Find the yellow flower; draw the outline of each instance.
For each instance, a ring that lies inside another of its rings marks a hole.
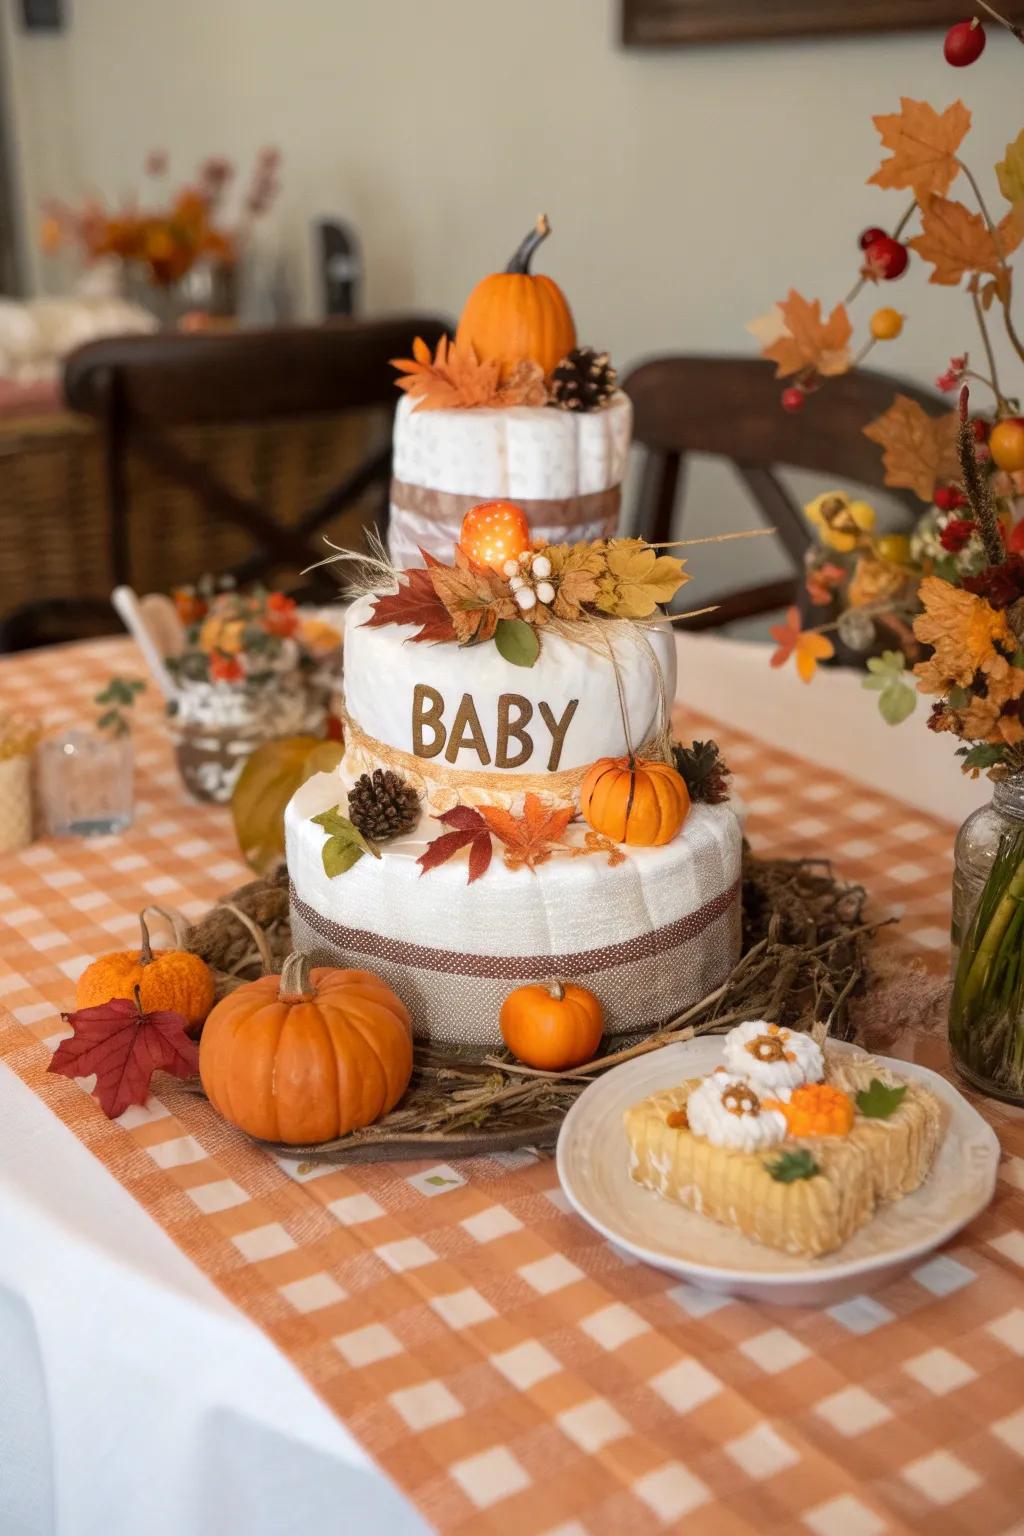
[[[244,621],[238,619],[227,620],[212,614],[203,624],[200,632],[199,641],[200,648],[208,653],[218,650],[225,654],[231,655],[238,654],[243,648]]]
[[[877,519],[874,509],[865,501],[852,499],[843,491],[832,491],[819,496],[807,504],[804,509],[809,521],[818,529],[821,540],[825,545],[839,552],[851,552],[862,542],[862,535],[872,533]]]

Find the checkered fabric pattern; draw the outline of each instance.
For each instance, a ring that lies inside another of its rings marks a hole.
[[[76,976],[98,950],[133,939],[138,907],[151,900],[197,914],[243,876],[225,811],[186,803],[153,704],[143,704],[138,732],[137,824],[125,836],[88,842],[41,842],[0,862],[0,1048],[6,1061],[132,1193],[202,1270],[274,1340],[438,1531],[526,1536],[647,1536],[658,1529],[714,1536],[805,1531],[817,1536],[1019,1532],[1024,1471],[1024,1118],[985,1103],[1005,1151],[995,1204],[950,1246],[886,1288],[823,1310],[777,1310],[709,1295],[622,1256],[568,1211],[550,1162],[523,1153],[464,1162],[337,1169],[274,1159],[226,1126],[203,1101],[175,1087],[109,1123],[81,1087],[45,1071]],[[773,748],[715,726],[750,812],[749,835],[760,852],[830,852],[837,867],[902,915],[900,946],[941,963],[950,872],[951,828]],[[51,722],[87,711],[90,694],[114,671],[138,671],[129,643],[115,640],[0,663],[0,698],[24,706],[48,699]]]

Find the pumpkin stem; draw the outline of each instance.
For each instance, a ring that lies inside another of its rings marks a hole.
[[[153,956],[150,935],[145,916],[145,909],[139,915],[141,934],[141,945],[139,959],[140,965],[145,966],[153,962]]]
[[[637,765],[637,759],[631,750],[628,759],[629,764],[630,784],[625,811],[624,821],[625,825],[624,838],[627,831],[635,796]]]
[[[564,1000],[565,994],[565,988],[563,983],[557,979],[550,979],[547,984],[547,989],[552,999],[560,1002]]]
[[[520,244],[506,266],[505,273],[528,274],[530,270],[530,262],[536,249],[552,231],[546,214],[540,214],[533,228]]]
[[[278,996],[279,1000],[288,1001],[308,999],[314,995],[310,979],[310,960],[308,955],[298,952],[292,952],[285,961],[280,976]]]

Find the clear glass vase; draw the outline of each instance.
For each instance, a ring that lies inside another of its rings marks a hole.
[[[133,753],[131,736],[74,729],[42,742],[38,750],[38,780],[43,821],[52,836],[86,836],[119,833],[131,826],[133,813]]]
[[[974,812],[961,827],[955,843],[952,932],[954,982],[949,1014],[949,1039],[955,1066],[971,1084],[988,1095],[1024,1105],[1024,773],[997,784],[990,804]]]

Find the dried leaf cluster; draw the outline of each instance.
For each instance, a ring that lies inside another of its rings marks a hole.
[[[503,382],[500,365],[496,360],[480,361],[472,345],[450,340],[443,335],[433,355],[426,342],[418,337],[413,341],[413,358],[392,360],[392,365],[403,375],[396,382],[416,403],[413,409],[434,410],[459,408],[508,407],[518,405],[541,406],[548,403],[548,392],[540,365],[525,360],[520,362]]]

